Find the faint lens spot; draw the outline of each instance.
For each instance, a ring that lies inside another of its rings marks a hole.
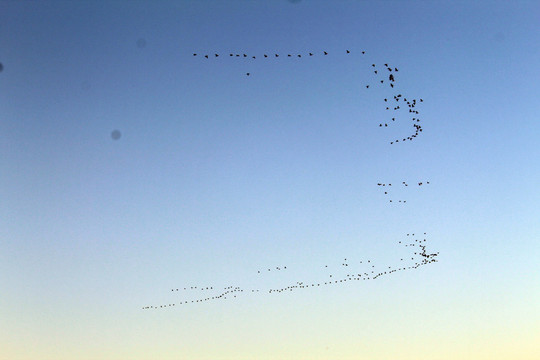
[[[4,64],[0,63],[0,72],[4,71],[3,70],[3,65]]]
[[[301,0],[288,0],[289,3],[296,4],[301,2]]]
[[[495,41],[499,42],[503,42],[505,40],[505,36],[504,33],[500,32],[497,32],[494,36]]]
[[[113,130],[111,133],[111,137],[113,140],[117,140],[120,139],[121,135],[121,132],[118,130]]]
[[[138,39],[136,43],[138,48],[144,48],[146,45],[146,40],[142,38]]]
[[[84,81],[81,85],[82,89],[86,91],[90,89],[90,87],[91,87],[89,82],[88,81]]]

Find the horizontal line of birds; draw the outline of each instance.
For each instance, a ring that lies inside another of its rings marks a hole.
[[[391,183],[385,184],[387,183],[377,183],[377,186],[381,187],[392,186],[392,184]],[[419,182],[418,181],[417,186],[421,186],[426,184],[430,184],[429,180],[424,183],[425,182]],[[388,201],[391,202],[406,203],[407,201],[405,200],[399,200],[397,201],[391,200]],[[408,187],[409,185],[404,181],[399,185],[403,185],[404,187]],[[384,191],[384,195],[388,195],[388,191]]]
[[[418,247],[421,251],[415,251],[409,259],[413,262],[409,264],[403,264],[396,267],[389,266],[383,271],[377,271],[371,260],[356,262],[354,263],[372,265],[367,271],[354,272],[340,278],[333,277],[334,274],[329,274],[327,279],[314,282],[297,281],[293,284],[286,286],[275,288],[267,288],[266,290],[256,289],[245,290],[239,286],[230,285],[225,287],[221,290],[216,289],[212,286],[201,287],[193,286],[183,288],[185,290],[218,291],[212,296],[208,295],[190,300],[186,300],[159,305],[152,305],[143,307],[142,309],[160,309],[183,305],[235,298],[243,293],[276,293],[289,292],[301,289],[340,284],[349,281],[359,281],[374,280],[382,276],[392,274],[400,271],[413,270],[425,265],[437,262],[436,258],[440,252],[432,253],[426,253],[427,241],[425,238],[421,240],[417,239],[408,243],[401,242],[397,243],[405,247]],[[345,257],[340,267],[347,267],[353,263]],[[404,262],[409,261],[407,257],[401,257],[399,262]],[[178,292],[182,287],[170,289],[173,292]],[[286,269],[286,267],[276,267],[277,270]],[[406,236],[415,236],[414,233]],[[329,265],[325,265],[326,270]],[[262,273],[259,269],[258,274]]]
[[[257,59],[257,55],[250,55],[243,53],[244,54],[234,53],[229,53],[228,56],[231,57],[235,57],[249,59]],[[203,57],[207,59],[220,57],[220,54],[215,53],[213,54],[208,54],[202,55],[197,53],[193,53],[193,56],[199,56]],[[258,56],[258,58],[279,58],[280,54],[275,53],[273,54],[263,54]],[[312,52],[304,53],[304,57],[316,56],[317,54],[321,54],[324,56],[330,54],[326,51],[316,53]],[[302,54],[289,54],[285,55],[281,55],[281,57],[300,58],[302,57]],[[346,50],[345,53],[350,55],[351,51],[350,50]],[[365,54],[365,50],[360,53]],[[227,56],[226,54],[222,56]]]

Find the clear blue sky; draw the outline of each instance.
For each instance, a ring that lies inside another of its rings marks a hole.
[[[540,333],[540,161],[538,103],[540,71],[540,4],[536,1],[386,1],[188,0],[184,1],[0,1],[0,231],[0,359],[480,359],[537,359]],[[436,263],[372,280],[268,294],[268,288],[329,280],[328,275],[343,276],[344,257],[360,272],[360,261],[370,259],[380,268],[399,267],[408,233],[425,237],[431,253],[439,252]],[[169,291],[189,286],[240,287],[246,291],[236,297],[150,311],[141,308],[195,299],[194,291]],[[414,131],[402,100],[400,111],[384,110],[397,94],[416,101],[423,132],[411,142],[389,143]],[[398,69],[394,89],[377,83],[386,63]],[[388,195],[376,183],[394,183]],[[259,275],[259,269],[276,270]]]

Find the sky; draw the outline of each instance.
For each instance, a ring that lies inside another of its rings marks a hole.
[[[540,71],[540,4],[536,1],[325,1],[321,0],[47,1],[1,1],[0,7],[0,359],[374,359],[540,359],[540,162],[538,102]],[[410,116],[419,118],[422,132],[406,141],[414,132]],[[416,101],[412,116],[405,100]]]

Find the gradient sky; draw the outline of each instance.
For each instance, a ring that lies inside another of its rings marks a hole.
[[[540,70],[540,6],[538,1],[480,1],[188,0],[184,1],[0,1],[0,227],[0,359],[403,359],[538,359],[540,335],[540,128],[538,105]],[[336,275],[344,258],[396,265],[407,250],[397,245],[409,233],[424,234],[439,262],[372,280],[275,294],[244,294],[240,297],[145,311],[142,307],[176,302],[193,293],[172,293],[169,289],[196,286],[260,288],[328,277],[327,264]],[[388,129],[377,126],[389,118],[382,99],[398,93],[418,100],[423,133],[413,141],[391,145],[388,141],[412,130],[404,118]],[[377,85],[371,64],[397,66],[395,89]],[[408,203],[390,203],[376,183],[393,183],[429,181],[429,186],[394,187],[395,199],[406,199]],[[286,265],[288,270],[258,275],[257,270]],[[229,58],[228,52],[257,55],[257,59]],[[282,54],[281,58],[259,58],[263,53]],[[191,54],[222,54],[207,60]],[[286,53],[305,55],[301,58],[285,58]],[[113,140],[112,131],[119,130],[122,137]]]

